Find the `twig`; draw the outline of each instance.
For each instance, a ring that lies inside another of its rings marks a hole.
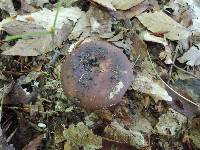
[[[140,57],[140,54],[139,54],[135,61],[132,63],[133,68],[134,67],[138,61]]]
[[[178,69],[183,72],[188,74],[198,79],[200,79],[200,77],[197,76],[192,73],[189,72],[181,68],[174,64],[172,65],[177,69]]]
[[[175,51],[175,52],[172,63],[170,67],[169,73],[168,76],[168,82],[167,83],[169,84],[172,74],[173,66],[174,66],[177,55],[179,49],[179,45],[177,45]]]

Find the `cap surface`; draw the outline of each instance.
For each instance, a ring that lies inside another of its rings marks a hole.
[[[123,53],[122,50],[106,42],[102,41],[91,41],[82,44],[70,54],[67,57],[65,61],[62,65],[61,72],[61,80],[63,88],[65,95],[70,96],[76,97],[80,99],[81,106],[87,109],[96,109],[104,107],[108,107],[116,104],[120,102],[123,96],[130,85],[134,79],[132,67],[130,62],[127,58]]]

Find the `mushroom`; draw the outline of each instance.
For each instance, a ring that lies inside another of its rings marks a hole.
[[[90,41],[88,42],[84,42],[79,45],[73,52],[68,55],[66,59],[62,65],[61,72],[61,81],[65,95],[79,98],[81,106],[87,109],[93,110],[111,106],[116,104],[123,100],[122,98],[132,82],[134,78],[132,67],[131,63],[124,54],[122,50],[104,41]]]

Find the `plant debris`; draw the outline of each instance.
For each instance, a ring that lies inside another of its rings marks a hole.
[[[167,39],[174,40],[183,40],[188,38],[190,34],[189,30],[188,30],[178,23],[174,21],[174,20],[164,13],[160,11],[152,13],[143,13],[138,16],[137,17],[145,27],[154,33],[163,33]],[[159,27],[158,25],[159,23]]]
[[[199,0],[0,0],[0,99],[1,103],[0,112],[0,149],[11,150],[31,149],[54,150],[142,150],[152,149],[159,150],[167,150],[180,149],[187,150],[200,149],[200,94],[199,90],[200,84],[200,9]]]

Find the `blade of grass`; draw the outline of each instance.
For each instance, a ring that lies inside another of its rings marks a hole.
[[[18,39],[23,38],[29,37],[32,36],[36,36],[41,35],[39,36],[44,35],[51,34],[51,32],[47,31],[42,31],[40,32],[27,32],[22,34],[10,36],[6,36],[6,37],[4,41],[6,42]]]
[[[62,2],[62,0],[59,0],[57,5],[57,9],[54,21],[53,26],[54,31],[55,33],[55,28],[58,16],[61,6]]]
[[[51,33],[53,45],[55,45],[55,38],[54,40],[55,34],[56,23],[57,21],[59,12],[61,7],[62,1],[63,0],[59,0],[57,5],[57,9],[56,14],[54,20],[53,26],[51,28]]]

